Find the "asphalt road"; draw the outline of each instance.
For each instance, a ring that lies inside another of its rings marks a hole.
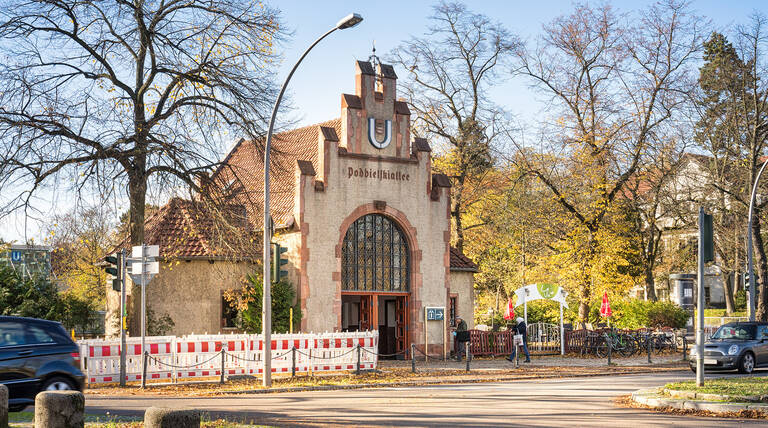
[[[446,427],[495,426],[588,426],[592,427],[655,426],[694,427],[765,425],[767,421],[695,417],[663,414],[645,410],[617,407],[613,402],[614,398],[641,388],[662,385],[667,382],[693,378],[691,371],[681,371],[656,374],[516,381],[511,382],[432,386],[412,388],[394,388],[243,395],[203,398],[146,397],[108,397],[86,396],[86,413],[101,414],[141,415],[148,406],[190,407],[207,411],[213,416],[280,426],[306,425],[311,426],[342,425],[367,426],[435,426]]]

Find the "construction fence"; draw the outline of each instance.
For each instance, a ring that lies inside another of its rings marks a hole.
[[[263,370],[264,341],[260,335],[232,334],[218,335],[159,336],[145,337],[146,357],[146,380],[165,380],[171,382],[183,379],[207,378],[212,377],[261,374]],[[300,373],[376,369],[378,360],[378,331],[367,332],[276,334],[271,335],[271,372],[276,373]],[[119,339],[90,339],[79,341],[82,370],[89,384],[120,382],[120,356],[121,348]],[[140,337],[131,337],[126,340],[126,381],[141,381],[143,377],[143,356]]]

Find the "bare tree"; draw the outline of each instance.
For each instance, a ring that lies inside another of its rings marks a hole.
[[[130,243],[142,243],[148,185],[165,190],[178,183],[198,190],[198,181],[217,165],[224,142],[242,135],[258,142],[274,91],[271,71],[275,57],[274,45],[282,35],[277,12],[258,1],[220,0],[128,0],[110,2],[42,0],[5,3],[0,11],[0,42],[2,46],[0,109],[0,187],[17,191],[2,211],[28,207],[36,194],[48,186],[67,183],[78,192],[93,191],[106,195],[126,185],[130,209]]]
[[[701,46],[701,30],[698,18],[691,16],[683,5],[675,1],[667,1],[652,6],[634,15],[619,15],[609,6],[578,5],[573,13],[556,19],[546,27],[535,48],[519,50],[517,72],[525,77],[551,101],[548,111],[552,114],[541,151],[539,156],[526,157],[526,165],[547,187],[557,202],[578,226],[572,233],[582,242],[577,283],[580,321],[587,319],[600,236],[627,182],[645,162],[647,150],[665,139],[666,127],[673,123],[676,113],[686,101],[694,82],[690,77],[690,66]],[[547,162],[551,158],[564,160],[560,165]]]
[[[409,74],[402,85],[408,103],[415,114],[414,133],[444,145],[446,151],[444,161],[436,166],[452,178],[452,202],[451,213],[456,232],[456,247],[463,251],[465,229],[478,225],[465,226],[461,219],[468,206],[478,199],[470,196],[473,188],[482,188],[482,178],[492,164],[493,150],[501,133],[499,128],[503,123],[503,111],[490,100],[489,91],[498,83],[499,71],[517,45],[516,39],[499,24],[483,15],[472,13],[463,4],[443,2],[437,5],[431,18],[433,24],[423,36],[411,38],[392,53],[392,60]]]

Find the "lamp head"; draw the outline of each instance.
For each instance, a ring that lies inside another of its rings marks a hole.
[[[336,27],[338,29],[345,29],[353,27],[360,23],[363,19],[362,16],[356,13],[352,13],[343,18],[337,22]]]

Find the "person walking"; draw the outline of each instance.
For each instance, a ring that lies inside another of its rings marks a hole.
[[[462,357],[465,353],[466,342],[470,340],[466,322],[461,318],[463,317],[457,315],[456,317],[457,325],[455,333],[454,343],[456,360],[461,362]]]
[[[516,318],[517,324],[514,329],[516,334],[521,335],[523,338],[522,343],[523,351],[526,357],[524,362],[529,363],[530,361],[530,356],[529,351],[527,347],[527,326],[524,319],[521,317]],[[515,360],[517,347],[515,346],[512,351],[511,355],[507,359],[512,362]]]

